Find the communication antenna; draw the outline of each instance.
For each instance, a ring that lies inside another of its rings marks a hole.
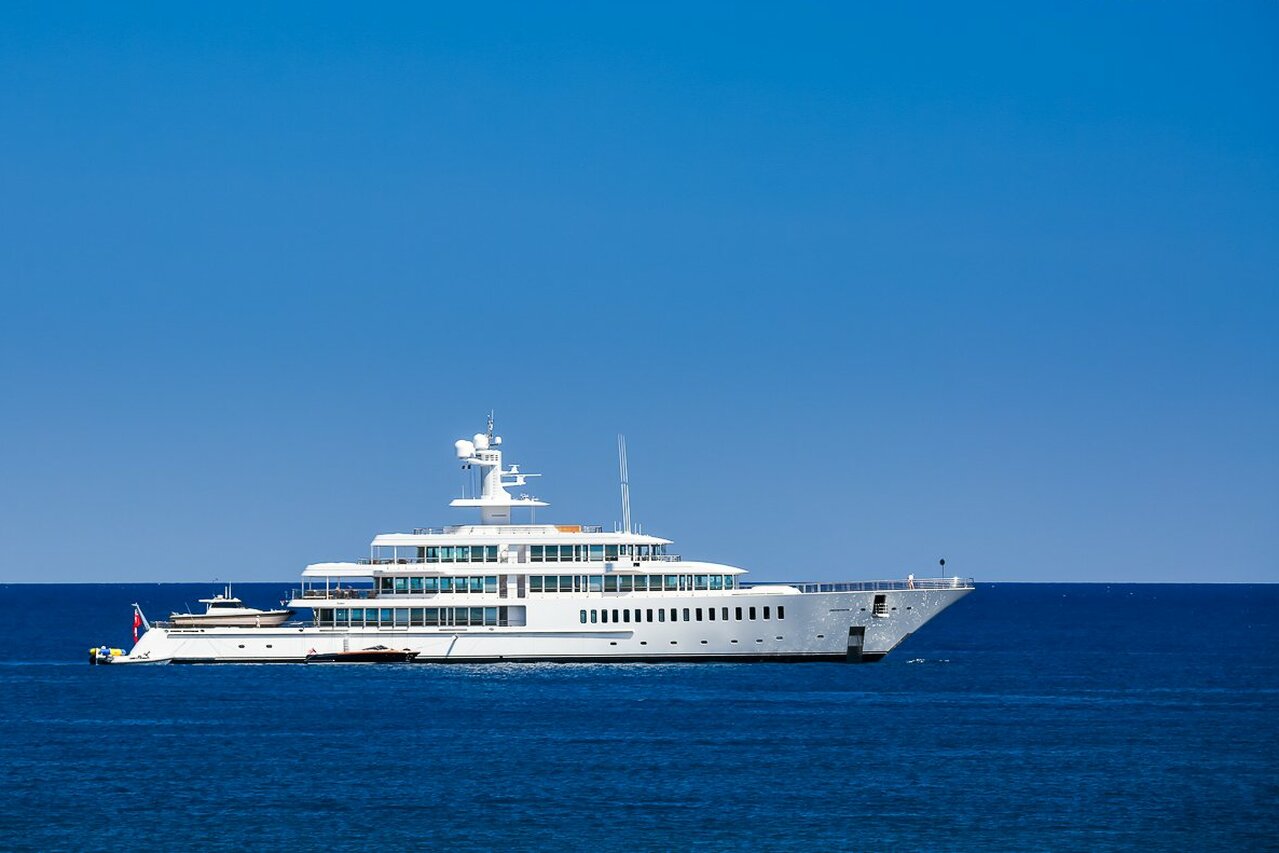
[[[618,441],[619,471],[620,482],[623,531],[628,534],[632,532],[628,468],[627,462],[626,441],[624,435],[618,434]]]

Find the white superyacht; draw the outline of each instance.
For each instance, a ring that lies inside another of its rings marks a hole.
[[[503,466],[500,436],[494,435],[491,416],[487,431],[455,443],[461,465],[479,471],[478,495],[452,500],[451,506],[480,510],[480,523],[376,535],[368,559],[307,565],[287,607],[312,611],[312,620],[274,625],[205,625],[176,622],[147,624],[139,608],[134,617],[146,629],[129,653],[102,656],[101,663],[292,662],[375,659],[391,649],[402,653],[396,659],[417,662],[720,662],[877,661],[941,611],[973,590],[972,580],[957,577],[829,583],[749,583],[744,569],[717,563],[682,559],[668,551],[672,541],[632,531],[622,448],[623,523],[614,531],[578,524],[515,524],[512,514],[549,505],[526,494],[511,495],[533,475]]]

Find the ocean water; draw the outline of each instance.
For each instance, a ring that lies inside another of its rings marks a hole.
[[[214,591],[211,585],[0,586],[0,792],[0,848],[11,850],[335,849],[826,850],[1279,850],[1279,586],[984,584],[880,663],[767,665],[225,666],[89,667],[85,657],[91,644],[126,645],[134,599],[154,617]],[[250,603],[272,604],[288,584],[237,586]]]

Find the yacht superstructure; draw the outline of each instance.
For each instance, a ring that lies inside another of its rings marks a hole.
[[[743,568],[682,558],[668,551],[672,541],[630,530],[628,506],[624,524],[613,532],[592,525],[513,523],[513,511],[549,505],[526,494],[512,495],[507,489],[523,487],[532,475],[502,464],[501,437],[494,434],[491,416],[487,431],[455,443],[458,461],[480,473],[478,495],[452,500],[451,506],[480,510],[479,523],[382,534],[372,540],[368,559],[307,565],[287,607],[312,611],[313,619],[276,625],[218,626],[152,623],[129,654],[112,662],[299,662],[382,646],[410,652],[414,662],[582,661],[878,661],[924,623],[974,589],[971,580],[958,577],[830,583],[749,583]]]

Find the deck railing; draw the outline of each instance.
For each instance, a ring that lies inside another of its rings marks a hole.
[[[290,590],[290,599],[355,600],[374,599],[378,597],[378,590],[372,589],[323,588],[295,589]]]
[[[951,577],[953,578],[924,578],[892,580],[878,580],[854,582],[793,582],[789,581],[769,582],[740,582],[739,587],[745,589],[768,586],[787,586],[796,588],[805,593],[923,590],[937,590],[970,589],[974,588],[974,582],[972,578]]]

